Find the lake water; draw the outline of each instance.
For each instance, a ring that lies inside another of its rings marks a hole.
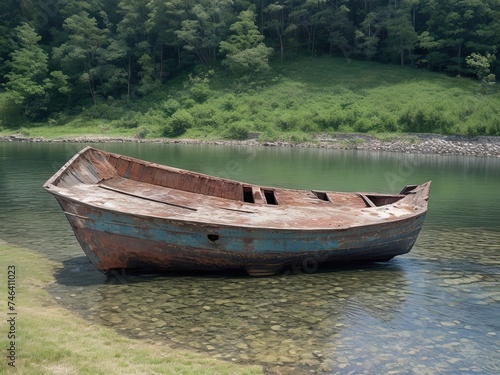
[[[321,149],[118,143],[96,145],[103,149],[195,171],[268,186],[347,191],[398,192],[405,185],[433,180],[427,220],[416,244],[410,253],[383,264],[332,270],[328,272],[259,278],[223,274],[115,276],[108,278],[96,271],[84,255],[55,199],[43,191],[42,184],[84,145],[67,144],[0,143],[0,239],[32,249],[62,264],[50,291],[61,304],[96,324],[112,327],[122,334],[204,352],[227,361],[262,364],[268,373],[305,374],[317,373],[376,374],[499,374],[500,368],[500,159],[344,151]]]

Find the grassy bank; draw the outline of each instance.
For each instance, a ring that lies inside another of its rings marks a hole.
[[[16,355],[15,368],[8,366],[8,358],[3,354],[0,366],[0,373],[39,374],[177,374],[259,374],[263,371],[257,366],[240,366],[212,359],[205,355],[171,348],[162,343],[153,343],[131,339],[119,336],[111,329],[94,325],[77,317],[57,304],[43,288],[52,281],[52,271],[58,265],[37,254],[10,244],[0,242],[0,261],[2,284],[7,280],[7,270],[9,265],[14,265],[16,270],[15,299],[15,343]],[[7,317],[7,291],[4,287],[2,305],[2,333],[0,337],[0,346],[5,353],[10,344],[7,336],[10,329],[6,323]]]
[[[96,106],[79,111],[71,110],[51,115],[45,123],[19,125],[18,118],[9,126],[9,116],[1,115],[0,133],[5,134],[18,131],[25,135],[51,137],[78,135],[136,136],[141,138],[178,137],[211,139],[220,138],[243,139],[255,131],[264,140],[306,141],[316,132],[356,132],[384,133],[423,132],[445,134],[500,135],[499,113],[500,92],[495,86],[487,87],[475,80],[391,65],[347,60],[342,58],[321,57],[297,59],[283,65],[275,64],[271,75],[257,79],[236,80],[226,75],[221,69],[174,79],[166,83],[162,89],[145,97],[128,102],[112,98],[104,99]],[[3,104],[0,112],[13,109]]]

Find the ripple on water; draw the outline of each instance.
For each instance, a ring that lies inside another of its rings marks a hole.
[[[107,283],[79,286],[67,281],[69,271],[63,268],[57,277],[59,282],[51,287],[51,292],[61,298],[60,302],[94,322],[115,328],[118,332],[135,337],[160,340],[168,344],[206,352],[219,359],[263,364],[269,371],[339,373],[411,373],[420,374],[437,373],[469,373],[492,374],[500,373],[499,323],[500,297],[498,259],[500,233],[480,230],[440,231],[424,230],[412,252],[389,263],[322,273],[262,278],[227,276],[161,276],[153,277],[127,276]]]

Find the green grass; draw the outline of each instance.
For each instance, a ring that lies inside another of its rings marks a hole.
[[[241,366],[213,359],[206,355],[169,347],[166,343],[132,339],[120,336],[113,330],[90,323],[76,316],[56,303],[44,288],[53,281],[52,273],[54,269],[60,265],[28,250],[0,241],[0,274],[4,283],[7,279],[7,266],[14,265],[16,269],[16,295],[15,299],[16,317],[16,356],[15,369],[8,366],[6,355],[2,356],[0,367],[0,374],[87,374],[187,374],[262,374],[262,369],[257,366]],[[7,288],[3,288],[2,328],[0,338],[0,348],[9,349],[8,330],[6,322]]]
[[[179,77],[167,83],[162,90],[128,104],[117,101],[104,101],[96,107],[89,108],[75,118],[69,118],[62,115],[49,119],[50,124],[26,125],[24,130],[30,135],[51,137],[90,134],[152,137],[227,138],[242,138],[245,132],[259,132],[262,140],[288,140],[301,142],[312,138],[312,134],[319,132],[356,132],[387,133],[422,132],[447,134],[500,135],[500,91],[495,87],[484,87],[480,82],[467,78],[458,78],[406,67],[325,57],[317,58],[300,58],[282,65],[275,63],[271,74],[252,81],[232,79],[221,68],[209,77],[210,83],[186,77]],[[4,125],[4,133],[13,131]]]

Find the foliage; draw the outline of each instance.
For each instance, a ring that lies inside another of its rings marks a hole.
[[[0,129],[4,128],[9,129],[16,128],[23,124],[25,121],[21,115],[19,106],[14,103],[5,92],[0,92]]]
[[[267,47],[264,43],[264,37],[259,31],[255,22],[255,13],[251,10],[241,11],[236,22],[230,27],[231,35],[227,40],[220,43],[220,49],[225,55],[223,62],[233,73],[244,74],[253,74],[267,72],[270,68],[268,59],[272,52],[272,48]]]
[[[48,59],[48,55],[39,45],[41,38],[29,24],[23,23],[14,30],[17,49],[11,53],[11,60],[8,62],[11,67],[11,71],[4,76],[8,80],[4,85],[11,98],[15,104],[19,105],[23,113],[28,119],[35,120],[40,118],[47,111],[50,99],[49,94],[54,89],[66,94],[67,90],[66,81],[67,77],[59,71],[54,71],[49,74]]]
[[[487,84],[491,84],[495,83],[495,76],[491,71],[493,65],[496,59],[496,56],[490,53],[483,55],[477,53],[473,53],[465,59],[468,66],[472,69],[478,78]]]
[[[170,116],[178,110],[180,109],[181,105],[178,101],[172,98],[169,98],[167,101],[163,102],[162,106],[162,110],[164,111],[166,116]]]
[[[425,133],[437,132],[443,134],[449,134],[453,127],[453,120],[449,119],[446,115],[430,108],[422,107],[417,108],[412,108],[403,113],[399,119],[404,131],[408,132]]]
[[[263,86],[261,82],[280,68],[271,69],[272,54],[278,55],[281,67],[303,56],[336,56],[350,61],[357,59],[390,63],[469,77],[475,76],[490,86],[496,79],[500,49],[500,2],[496,0],[475,1],[441,0],[362,0],[311,1],[155,0],[93,0],[89,2],[66,1],[46,2],[4,0],[0,5],[0,84],[5,84],[23,114],[33,121],[64,109],[98,104],[109,97],[132,102],[164,90],[170,90],[172,82],[191,73],[195,78],[200,65],[205,71],[213,69],[225,73],[230,72],[231,84],[238,87],[238,92]],[[176,100],[187,107],[206,102],[213,93],[210,82],[201,80],[190,83],[186,94]],[[313,125],[298,122],[294,128],[335,128],[338,124],[325,125],[336,116],[323,112]],[[363,129],[380,127],[373,114],[374,121],[353,120],[359,113],[347,113],[349,125]]]
[[[266,85],[228,86],[229,77],[218,72],[205,81],[204,73],[194,74],[171,82],[168,90],[158,91],[136,100],[99,100],[97,104],[79,113],[61,115],[61,110],[50,116],[51,126],[29,127],[30,136],[49,136],[94,134],[98,131],[111,136],[175,137],[179,136],[215,139],[225,137],[235,138],[246,129],[260,133],[260,139],[291,141],[302,139],[309,140],[315,132],[354,132],[387,133],[408,131],[481,135],[500,135],[498,127],[500,93],[495,85],[485,90],[480,81],[450,77],[441,74],[386,64],[326,57],[299,58],[283,65],[276,61],[272,67],[276,74]],[[210,95],[202,102],[193,100],[189,88],[200,83],[210,88]],[[5,97],[6,93],[0,93],[0,98]]]
[[[162,131],[163,135],[169,137],[173,137],[178,136],[186,132],[186,130],[193,126],[195,121],[193,116],[185,109],[182,109],[175,112],[169,119],[163,127]]]
[[[252,124],[248,122],[242,121],[231,124],[227,128],[223,134],[224,138],[239,140],[244,140],[248,138],[250,130],[252,126]]]

